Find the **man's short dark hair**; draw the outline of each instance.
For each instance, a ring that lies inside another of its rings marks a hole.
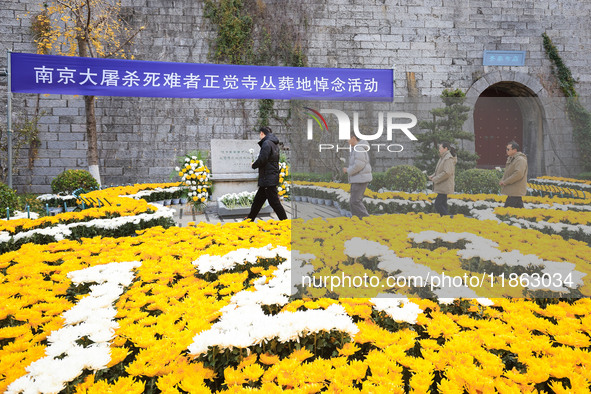
[[[272,134],[272,131],[270,127],[266,126],[261,126],[263,127],[260,127],[259,131],[265,134],[266,135],[270,134],[271,132]]]
[[[506,145],[510,145],[512,149],[514,149],[518,151],[520,150],[520,146],[517,142],[513,141],[511,141]]]

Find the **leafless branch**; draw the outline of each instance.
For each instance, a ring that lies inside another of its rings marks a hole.
[[[62,0],[56,0],[57,3],[70,10],[70,11],[75,17],[77,21],[77,26],[82,26],[82,21],[81,16],[79,10],[72,7],[70,3],[65,2]]]
[[[130,43],[139,33],[139,32],[143,30],[143,28],[140,28],[134,33],[126,40],[116,48],[104,56],[105,58],[109,58],[114,55],[118,52],[126,45]]]

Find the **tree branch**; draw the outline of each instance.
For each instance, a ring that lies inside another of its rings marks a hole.
[[[78,16],[78,12],[68,3],[66,3],[62,0],[56,0],[56,2],[66,8],[70,9],[70,10],[73,14]]]
[[[82,26],[82,19],[79,10],[72,7],[71,4],[67,3],[62,0],[55,0],[57,3],[66,8],[69,9],[72,14],[73,14],[77,21],[77,25]]]
[[[87,9],[87,18],[85,32],[85,40],[84,40],[87,44],[88,49],[90,56],[91,57],[95,57],[92,49],[92,45],[89,44],[90,40],[90,33],[91,13],[91,5],[89,1],[86,3]]]
[[[117,47],[106,55],[105,54],[104,58],[109,58],[114,55],[118,52],[126,45],[132,41],[144,28],[145,27],[141,27],[124,42]]]

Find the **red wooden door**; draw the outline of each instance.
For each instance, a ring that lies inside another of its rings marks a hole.
[[[476,165],[481,168],[493,168],[497,166],[504,166],[506,162],[506,154],[505,150],[507,143],[513,140],[517,142],[523,149],[523,121],[521,111],[515,99],[511,97],[487,97],[486,90],[476,102],[474,112],[474,121],[475,143],[476,152],[480,157]],[[499,95],[496,91],[494,95]]]

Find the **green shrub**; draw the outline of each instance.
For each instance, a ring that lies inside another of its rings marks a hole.
[[[426,187],[427,177],[419,168],[411,165],[400,165],[390,168],[386,173],[384,179],[384,185],[387,189],[397,191],[412,192],[425,190]]]
[[[45,214],[45,205],[42,201],[37,199],[37,195],[30,193],[24,193],[18,195],[19,205],[18,209],[24,212],[26,211],[26,207],[29,206],[30,212],[35,212],[41,214]]]
[[[488,194],[500,194],[500,189],[499,182],[502,177],[502,171],[481,169],[469,169],[457,174],[455,178],[455,192],[458,193],[477,194],[481,193]]]
[[[19,202],[16,192],[5,184],[0,182],[0,215],[5,215],[7,206],[11,212],[18,208]]]
[[[579,174],[575,177],[578,179],[587,180],[591,180],[591,172],[584,172]]]
[[[299,172],[297,173],[290,173],[291,180],[295,181],[318,182],[333,182],[333,175],[330,173],[315,173]]]
[[[372,172],[372,181],[369,183],[368,188],[373,191],[378,191],[382,188],[386,188],[386,173],[384,172]]]
[[[87,170],[66,170],[53,179],[51,185],[53,194],[62,193],[71,193],[75,190],[81,188],[88,192],[99,188],[98,183]]]

